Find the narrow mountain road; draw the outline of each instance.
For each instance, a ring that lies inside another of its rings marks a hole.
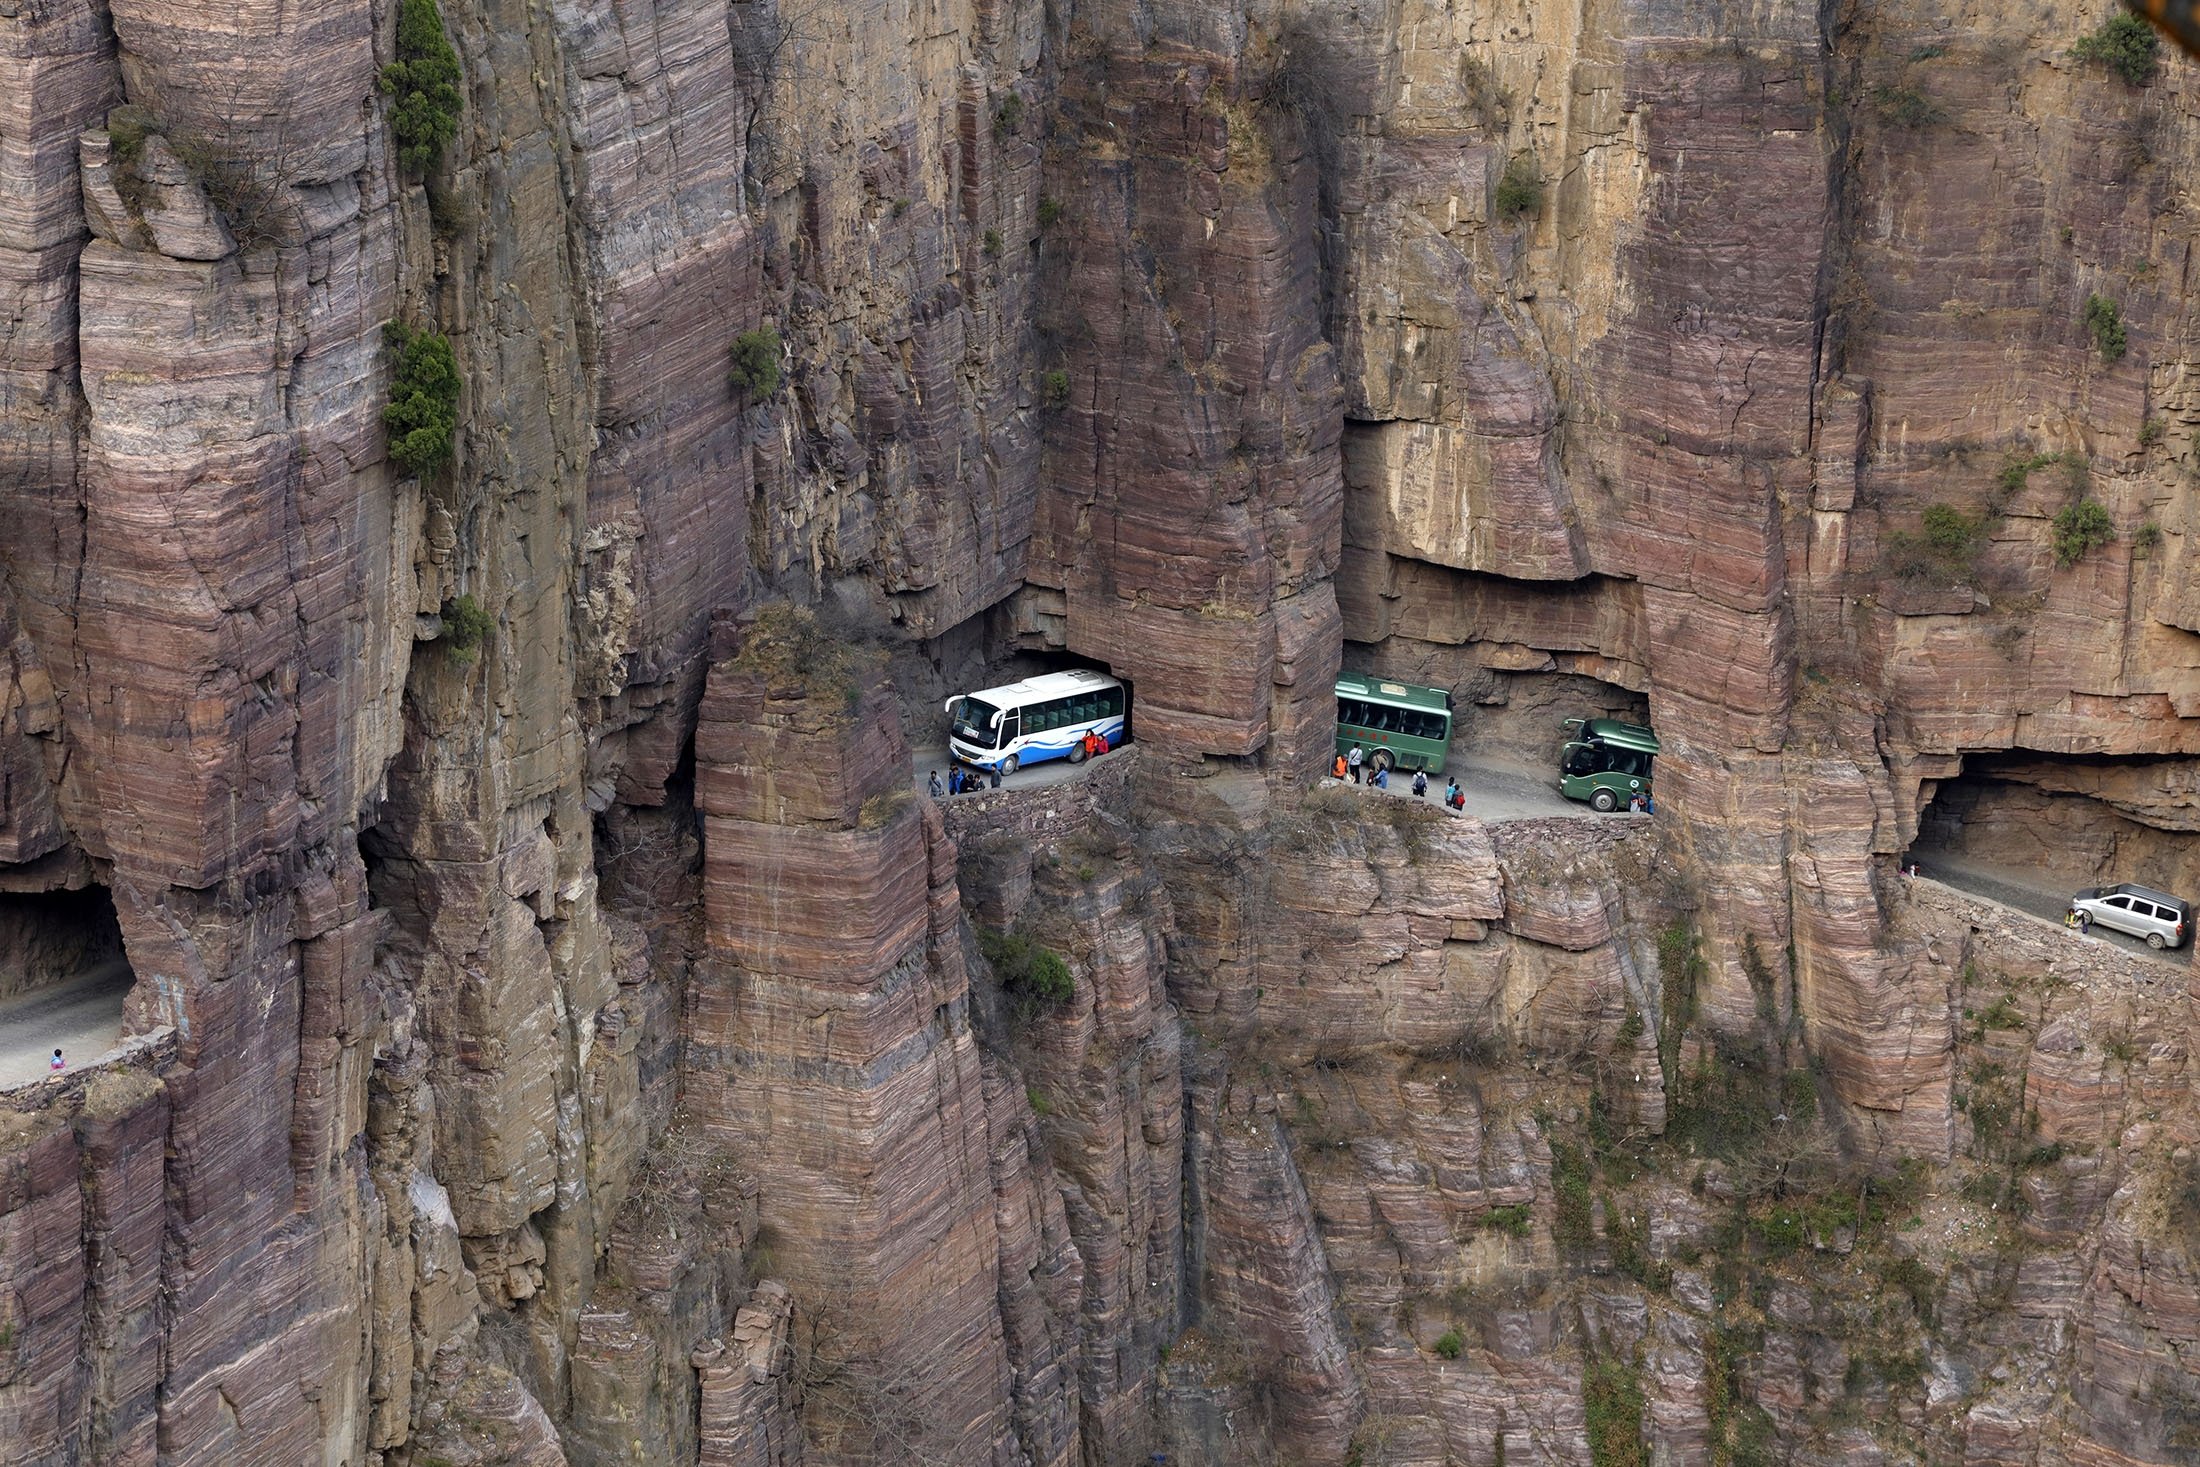
[[[81,974],[69,982],[0,1000],[0,1089],[46,1077],[53,1049],[59,1046],[71,1067],[81,1067],[115,1047],[121,1036],[124,1001],[134,980],[126,962],[116,959]]]
[[[1943,851],[1916,848],[1905,859],[1916,865],[1920,877],[2059,924],[2068,910],[2073,888],[2049,886],[2027,871],[1993,866]],[[2090,939],[2110,942],[2164,963],[2189,967],[2193,943],[2174,950],[2155,952],[2141,939],[2113,932],[2097,924],[2091,930]]]
[[[1455,750],[1447,766],[1447,775],[1433,777],[1426,800],[1438,803],[1446,777],[1457,777],[1466,796],[1465,813],[1488,823],[1557,817],[1572,817],[1596,820],[1647,818],[1624,813],[1600,814],[1584,804],[1566,799],[1556,790],[1556,775],[1523,764],[1463,757]],[[1391,797],[1413,799],[1410,773],[1393,772],[1388,790],[1381,792]]]
[[[1044,788],[1085,777],[1094,761],[1076,766],[1062,759],[1048,761],[1019,770],[1003,779],[1003,788],[1020,790]],[[928,774],[937,772],[945,786],[950,766],[947,752],[943,747],[912,748],[912,786],[920,793],[926,792]]]

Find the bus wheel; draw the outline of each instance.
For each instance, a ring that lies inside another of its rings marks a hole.
[[[1386,772],[1395,767],[1395,757],[1389,749],[1377,749],[1372,757],[1371,762],[1375,769]]]
[[[1074,765],[1083,763],[1087,756],[1086,746],[1081,738],[1079,741],[1072,745],[1067,756],[1068,762]]]
[[[1014,775],[1020,766],[1020,762],[1017,756],[1011,755],[1002,761],[999,767],[999,772],[1003,778]]]
[[[1608,813],[1616,809],[1618,803],[1616,794],[1612,790],[1600,788],[1593,793],[1590,803],[1596,811]]]

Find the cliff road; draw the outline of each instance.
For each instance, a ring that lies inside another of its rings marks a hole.
[[[1628,2],[1591,9],[1390,0],[329,0],[307,6],[0,0],[0,1461],[12,1466],[1005,1467],[1756,1463],[2168,1467],[2200,1460],[2200,1135],[2192,971],[1899,872],[1911,858],[1997,872],[2026,903],[2124,880],[2200,898],[2200,404],[2191,274],[2200,72],[2107,9]],[[950,699],[1072,669],[1128,699],[1129,745],[948,800],[926,793]],[[1414,685],[1397,738],[1449,735],[1467,811],[1332,783],[1341,675]],[[1655,813],[1596,816],[1552,791],[1570,719],[1654,727]]]

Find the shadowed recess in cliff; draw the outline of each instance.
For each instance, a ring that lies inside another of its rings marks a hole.
[[[78,1068],[112,1048],[123,1032],[125,1002],[136,980],[126,957],[112,899],[104,887],[89,886],[82,889],[0,894],[0,1087],[46,1077],[55,1052]]]
[[[2133,880],[2192,899],[2200,896],[2200,762],[2190,758],[2057,755],[2021,750],[1963,756],[1961,771],[1929,782],[1929,801],[1920,814],[1916,852],[2012,873],[2048,890]]]

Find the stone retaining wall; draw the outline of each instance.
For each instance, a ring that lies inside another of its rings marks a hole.
[[[1910,919],[1921,927],[1933,927],[1962,941],[1967,932],[1971,951],[1993,953],[2001,964],[2087,987],[2113,982],[2167,997],[2187,990],[2190,972],[2173,961],[2126,949],[2114,942],[2080,934],[2057,923],[1925,877],[1899,877],[1911,905]]]
[[[165,1025],[140,1035],[130,1036],[92,1062],[10,1087],[0,1088],[0,1110],[31,1114],[64,1102],[73,1107],[81,1103],[85,1090],[95,1076],[128,1066],[142,1067],[156,1074],[165,1069],[176,1053],[176,1030]]]
[[[1030,839],[1058,837],[1089,826],[1103,808],[1120,814],[1128,805],[1128,790],[1140,756],[1136,743],[1110,752],[1092,762],[1083,778],[1043,787],[1020,789],[1011,787],[942,798],[940,802],[948,832],[959,846],[1008,832]]]

